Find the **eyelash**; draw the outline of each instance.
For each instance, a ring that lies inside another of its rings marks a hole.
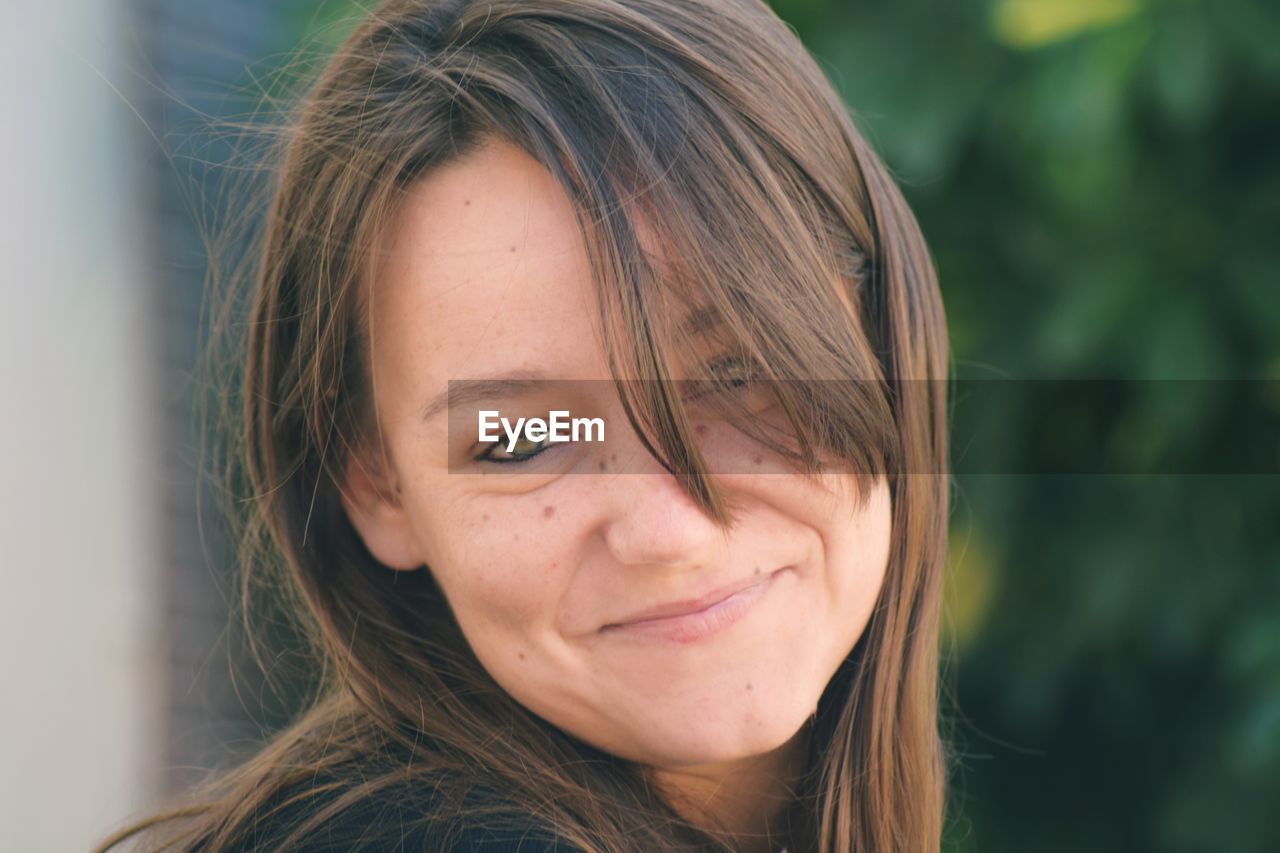
[[[523,465],[552,448],[549,438],[542,441],[540,449],[535,452],[517,455],[500,459],[491,458],[491,454],[502,446],[502,440],[487,445],[483,452],[474,457],[475,461],[501,465]]]
[[[502,442],[498,441],[490,444],[473,459],[478,462],[501,465],[524,465],[551,449],[550,439],[544,439],[538,451],[519,455],[514,455],[510,458],[498,459],[492,458],[491,454],[502,446]],[[709,372],[728,366],[741,366],[747,368],[747,378],[731,381],[730,390],[738,390],[750,384],[752,380],[759,375],[758,367],[753,359],[732,355],[712,359],[707,365]],[[703,389],[686,398],[686,402],[692,402],[709,394]]]
[[[732,392],[740,390],[748,386],[761,375],[758,364],[750,357],[735,355],[727,355],[713,359],[707,364],[708,372],[711,373],[726,366],[738,366],[746,369],[746,376],[738,379],[730,379],[726,390]],[[716,389],[708,390],[702,384],[694,386],[699,389],[689,396],[685,398],[686,402],[691,402],[710,395]]]

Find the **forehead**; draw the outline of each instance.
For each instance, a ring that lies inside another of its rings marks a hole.
[[[523,151],[504,143],[495,143],[433,172],[411,187],[390,228],[370,295],[371,332],[379,384],[386,378],[398,387],[443,384],[453,378],[470,378],[537,369],[555,372],[562,378],[605,378],[596,372],[595,298],[587,252],[569,200],[550,173]]]

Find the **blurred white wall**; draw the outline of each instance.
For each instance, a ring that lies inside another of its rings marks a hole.
[[[153,803],[158,793],[163,699],[161,577],[157,556],[157,462],[151,295],[144,255],[138,157],[146,131],[130,109],[132,74],[119,61],[126,19],[123,0],[47,0],[4,5],[0,13],[0,176],[0,397],[4,404],[0,430],[0,682],[0,848],[18,851],[83,851],[126,815]]]

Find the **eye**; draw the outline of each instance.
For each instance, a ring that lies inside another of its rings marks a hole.
[[[530,441],[523,433],[517,440],[512,450],[509,454],[506,449],[506,439],[501,439],[487,444],[482,452],[474,457],[476,461],[500,464],[523,464],[549,449],[551,443],[549,438],[537,443]]]
[[[745,356],[730,354],[712,359],[705,367],[711,378],[704,380],[693,380],[694,391],[685,399],[690,401],[699,399],[715,392],[725,390],[732,392],[745,388],[760,377],[761,373],[759,366],[753,359]]]
[[[732,355],[715,359],[709,366],[713,374],[725,381],[732,387],[737,388],[747,385],[759,377],[758,367],[753,360],[745,357]]]

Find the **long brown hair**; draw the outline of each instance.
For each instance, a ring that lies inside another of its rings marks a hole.
[[[819,701],[806,773],[793,807],[791,850],[938,850],[943,822],[947,757],[938,729],[938,626],[949,486],[945,471],[947,336],[935,272],[914,217],[824,75],[790,30],[759,0],[388,0],[361,21],[302,99],[287,133],[253,280],[246,331],[231,450],[248,497],[240,505],[242,592],[246,609],[264,587],[286,600],[315,651],[321,685],[306,712],[251,760],[190,794],[185,804],[127,827],[103,842],[100,851],[144,830],[161,845],[219,851],[244,843],[282,802],[326,795],[296,828],[295,840],[341,811],[406,781],[439,793],[424,821],[475,820],[462,795],[469,780],[502,791],[508,805],[586,850],[724,849],[723,836],[693,826],[655,795],[643,769],[601,752],[538,719],[501,690],[472,655],[429,572],[391,572],[371,558],[343,512],[340,497],[345,462],[356,452],[376,465],[377,427],[371,414],[368,321],[361,294],[378,240],[409,184],[494,137],[519,145],[548,169],[572,199],[588,246],[614,375],[665,377],[679,339],[672,331],[672,294],[694,294],[717,309],[730,336],[779,379],[857,377],[859,386],[778,383],[806,460],[817,445],[848,459],[863,478],[887,475],[893,501],[891,555],[879,600],[866,630]],[[628,414],[669,460],[689,446],[680,399],[661,393],[628,400]],[[725,520],[724,500],[694,454],[681,481],[709,515]],[[675,263],[659,270],[640,247],[640,218]]]

